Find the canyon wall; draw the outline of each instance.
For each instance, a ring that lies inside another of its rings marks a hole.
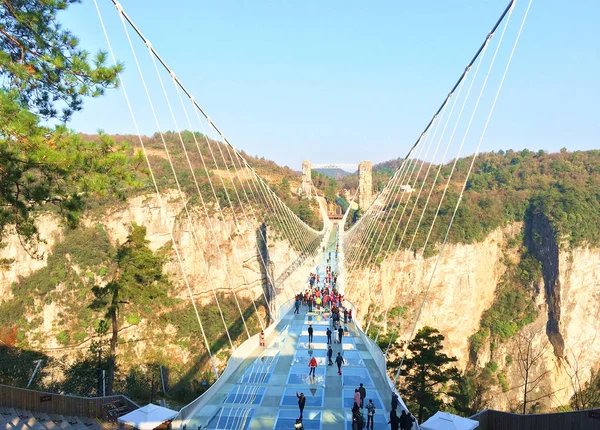
[[[412,252],[403,251],[385,258],[379,266],[357,270],[351,276],[351,282],[346,287],[346,296],[356,304],[358,317],[364,327],[382,318],[385,331],[390,331],[397,322],[381,317],[392,307],[407,307],[405,316],[398,321],[399,339],[409,339],[414,320],[426,291],[427,295],[416,329],[427,325],[438,329],[445,337],[445,352],[458,358],[457,366],[462,369],[481,369],[492,363],[497,376],[506,379],[491,390],[489,407],[518,410],[523,396],[522,378],[517,360],[519,344],[528,341],[541,357],[531,368],[532,374],[543,375],[543,380],[529,396],[540,399],[537,411],[552,409],[567,404],[573,393],[571,378],[576,371],[583,380],[589,380],[591,370],[600,364],[600,343],[596,340],[600,327],[600,249],[581,248],[573,249],[557,244],[552,231],[546,221],[538,219],[532,222],[534,229],[519,222],[494,231],[483,242],[471,244],[447,244],[442,254],[433,278],[431,274],[436,264],[437,255],[426,259]],[[499,286],[508,267],[507,260],[512,259],[523,244],[541,261],[542,277],[535,283],[531,297],[537,310],[535,321],[522,328],[514,337],[503,342],[491,341],[474,355],[470,348],[470,338],[479,331],[482,314],[493,305]],[[535,236],[538,245],[530,243]]]
[[[101,225],[113,245],[125,243],[133,223],[147,227],[146,237],[152,250],[156,251],[166,246],[170,248],[164,269],[173,285],[171,294],[182,301],[186,311],[192,309],[191,296],[202,312],[203,306],[213,303],[215,294],[223,295],[227,301],[255,302],[261,321],[267,322],[266,310],[257,305],[264,302],[265,296],[276,296],[271,308],[292,297],[306,279],[306,275],[314,263],[313,257],[298,259],[299,254],[281,234],[256,222],[251,216],[251,209],[246,209],[250,219],[238,214],[237,224],[231,214],[223,218],[213,207],[209,218],[198,208],[190,208],[191,222],[186,215],[182,205],[174,195],[164,195],[166,218],[155,195],[138,196],[118,205],[102,208],[83,220],[81,228]],[[69,322],[77,319],[72,301],[77,297],[82,301],[78,307],[88,307],[91,291],[68,292],[63,285],[56,285],[55,292],[60,299],[49,301],[47,297],[34,295],[32,304],[22,311],[29,323],[41,317],[41,323],[33,328],[16,327],[21,333],[20,343],[27,347],[69,360],[76,358],[78,352],[87,351],[94,337],[94,327],[86,327],[85,339],[65,345],[58,341],[59,332],[69,329]],[[9,235],[6,248],[0,250],[0,259],[7,259],[8,263],[2,267],[0,277],[0,303],[12,300],[13,288],[19,288],[19,282],[46,266],[54,245],[64,239],[66,231],[56,215],[48,214],[40,217],[37,224],[43,241],[36,257],[27,253],[16,235]],[[158,327],[143,319],[134,323],[123,322],[119,335],[121,353],[132,354],[130,360],[134,365],[136,356],[140,359],[150,351],[159,351],[162,355],[176,357],[184,363],[194,361],[194,350],[184,345],[173,326]],[[285,273],[286,280],[276,292],[271,289],[272,281]],[[97,284],[107,282],[96,275],[81,273],[82,277],[95,275]],[[183,278],[179,259],[181,259],[188,282]],[[228,355],[220,355],[220,365],[224,365]],[[174,247],[168,225],[173,225]],[[298,266],[297,270],[286,273],[290,266]],[[161,338],[160,343],[145,339]],[[266,235],[266,242],[262,237],[260,228]]]

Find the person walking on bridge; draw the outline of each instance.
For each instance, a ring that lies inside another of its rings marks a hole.
[[[306,400],[304,393],[300,393],[299,396],[297,392],[296,391],[296,395],[298,399],[298,404],[300,413],[300,417],[297,419],[301,421],[303,420],[303,411],[305,406]]]
[[[313,355],[310,360],[308,365],[310,369],[309,372],[309,378],[312,374],[313,377],[315,377],[317,365],[317,361],[315,357]]]
[[[360,385],[358,389],[358,391],[360,394],[360,407],[361,409],[364,408],[364,400],[366,396],[366,391],[363,385],[363,383],[360,383]]]
[[[411,415],[404,410],[403,410],[399,418],[400,429],[403,430],[411,430],[413,426],[413,422],[414,420]]]
[[[330,328],[328,327],[326,332],[327,338],[327,344],[330,345],[332,340],[331,338],[332,332]]]
[[[367,423],[366,428],[372,430],[373,430],[374,422],[375,406],[372,399],[370,399],[369,402],[366,407],[367,409]]]
[[[333,355],[333,351],[331,345],[328,348],[327,354],[328,360],[328,365],[333,365],[332,356]]]
[[[399,430],[400,419],[399,418],[396,413],[396,409],[392,409],[390,413],[390,421],[387,423],[391,425],[391,430]]]
[[[342,375],[341,368],[342,364],[345,362],[343,357],[342,357],[340,352],[339,351],[335,361],[335,362],[338,368],[338,374],[341,375]]]
[[[340,326],[338,329],[338,335],[340,345],[342,343],[342,339],[344,334],[344,328]]]
[[[309,344],[312,343],[313,339],[314,328],[313,330],[312,324],[310,324],[307,331],[308,331],[308,338]]]
[[[353,395],[354,406],[352,407],[357,409],[361,407],[361,395],[358,389],[355,389],[355,391]]]

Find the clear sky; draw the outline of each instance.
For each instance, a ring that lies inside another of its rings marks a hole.
[[[375,163],[405,155],[466,65],[507,3],[507,0],[404,1],[310,0],[121,0],[121,4],[235,147],[299,170],[302,161],[352,163],[367,159]],[[600,148],[600,26],[600,0],[534,0],[532,8],[482,150],[530,148],[557,151],[563,146],[571,150]],[[99,100],[87,100],[83,111],[75,115],[70,127],[82,132],[134,133],[134,128],[122,94],[115,90]],[[107,48],[92,0],[86,0],[60,15],[64,25],[80,37],[83,46],[91,51]],[[99,0],[114,45],[127,43],[110,0]],[[150,134],[156,130],[154,123],[142,123],[142,132]],[[126,73],[134,73],[134,65],[126,61]]]

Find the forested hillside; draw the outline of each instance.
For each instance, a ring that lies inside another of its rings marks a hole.
[[[479,154],[448,238],[451,243],[470,243],[481,241],[494,229],[514,221],[522,221],[533,215],[542,215],[548,218],[560,242],[577,246],[586,244],[595,245],[600,244],[600,150],[570,152],[563,150],[558,153],[534,152],[527,150],[517,151],[509,150]],[[445,233],[472,158],[467,157],[459,159],[438,215],[424,255],[432,255]],[[442,166],[428,205],[423,219],[433,220],[453,163],[452,161]],[[412,208],[427,169],[425,165],[412,193],[396,198],[390,205],[407,205],[406,220]],[[415,210],[418,214],[424,207],[425,199],[439,166],[431,166],[424,190]],[[374,170],[387,180],[393,175],[392,167],[399,165],[397,160],[375,165]],[[418,231],[413,246],[415,251],[423,247],[427,232]],[[415,232],[419,217],[413,217],[406,233],[410,238]],[[396,237],[386,238],[398,244],[403,231],[399,231]],[[402,211],[395,211],[399,218]],[[403,246],[409,246],[406,240]]]

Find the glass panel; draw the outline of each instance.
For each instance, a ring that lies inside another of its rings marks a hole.
[[[270,366],[256,365],[251,365],[246,371],[242,377],[239,383],[246,383],[257,384],[268,383],[272,374],[274,367]]]
[[[219,409],[206,428],[208,429],[221,430],[245,430],[249,428],[252,417],[254,413],[254,409],[246,408],[238,408],[224,407]]]
[[[317,385],[325,386],[325,367],[319,367],[316,369],[315,376],[309,376],[309,368],[302,366],[291,366],[289,374],[287,384],[299,384],[312,386]]]
[[[327,351],[325,350],[297,350],[293,358],[292,364],[295,365],[308,366],[310,358],[314,356],[317,360],[318,367],[327,364],[327,357],[326,359]]]
[[[365,364],[363,360],[359,351],[344,351],[343,355],[347,366],[363,367]]]
[[[275,350],[266,350],[255,360],[255,364],[260,365],[275,365],[279,357],[279,351]]]
[[[306,315],[305,320],[305,324],[322,325],[329,325],[330,321],[329,320],[329,316],[326,314],[320,315],[322,314],[319,314],[315,315]]]
[[[327,349],[327,340],[326,336],[313,336],[313,340],[309,345],[308,339],[308,335],[304,336],[300,336],[297,345],[297,349]]]
[[[299,417],[299,412],[296,410],[279,410],[276,423],[273,430],[288,430],[293,429],[297,418]],[[305,410],[303,416],[303,420],[302,422],[305,430],[321,430],[321,419],[322,413],[321,411]]]
[[[306,400],[305,407],[322,407],[323,403],[324,389],[322,388],[299,389],[291,388],[286,388],[281,400],[280,405],[283,406],[298,406],[298,399],[295,393],[304,393]]]
[[[263,398],[266,391],[266,387],[260,386],[236,385],[230,390],[224,402],[225,403],[248,404],[260,404]]]
[[[361,382],[366,387],[375,387],[367,369],[363,368],[344,368],[343,366],[342,371],[343,386],[348,387],[357,388]]]

